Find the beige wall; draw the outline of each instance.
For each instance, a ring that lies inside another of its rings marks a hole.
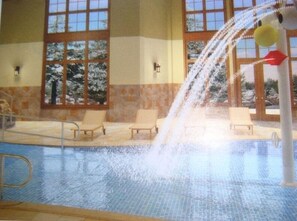
[[[112,0],[111,7],[111,16],[110,33],[111,37],[128,36],[139,36],[140,30],[140,23],[139,25],[140,16],[139,9],[140,5],[140,1],[138,0]]]
[[[140,84],[178,83],[182,83],[184,79],[183,56],[182,25],[182,21],[177,19],[182,19],[182,13],[181,9],[182,5],[180,0],[141,0],[140,9],[141,14],[140,19],[141,28],[140,30],[141,36],[144,36],[141,44],[142,48],[141,52],[143,61],[140,66],[142,70],[140,73]],[[153,62],[158,62],[161,66],[161,73],[153,73]]]
[[[171,39],[174,40],[182,40],[183,38],[183,27],[182,8],[182,0],[171,0],[171,16],[170,18],[171,22],[171,26],[172,28],[170,29],[171,33]]]
[[[34,42],[32,43],[5,44],[0,45],[0,66],[1,68],[0,73],[1,79],[0,83],[0,87],[13,87],[36,86],[41,86],[42,58],[43,42]],[[20,66],[20,75],[16,77],[14,75],[14,70],[15,66]]]
[[[115,85],[124,85],[139,84],[140,80],[140,75],[139,77],[140,69],[140,38],[136,36],[134,37],[111,37],[110,42],[110,84]]]
[[[182,37],[182,14],[181,7],[182,5],[180,0],[117,0],[113,0],[111,8],[111,58],[110,83],[114,85],[128,84],[126,85],[141,84],[183,83],[184,78],[183,44]],[[161,65],[161,73],[154,73],[153,66],[154,61]]]
[[[141,36],[149,38],[166,39],[168,40],[172,38],[172,34],[174,34],[174,39],[182,39],[182,24],[180,19],[182,19],[182,14],[181,7],[182,5],[180,0],[112,0],[111,7],[111,37],[128,36]],[[171,30],[171,22],[173,22],[174,27],[174,31]]]
[[[152,84],[175,83],[182,83],[184,79],[183,56],[183,40],[172,40],[174,41],[139,37],[112,37],[110,41],[111,42],[110,69],[110,84],[115,85],[120,85],[124,84],[128,85],[139,84]],[[153,69],[153,64],[155,61],[161,65],[161,73],[155,73]]]
[[[171,29],[170,27],[171,35],[171,39],[170,43],[171,45],[170,50],[171,67],[172,83],[177,84],[182,84],[185,78],[184,57],[183,36],[183,29],[182,8],[182,1],[180,0],[171,0],[171,12],[170,19]]]
[[[43,41],[44,25],[45,0],[10,0],[3,3],[2,15],[2,19],[0,39],[0,44],[16,43],[29,42],[38,42]]]
[[[0,77],[1,75],[0,87],[14,87],[37,86],[41,85],[42,68],[44,20],[44,14],[45,0],[11,0],[3,2],[2,9],[1,27],[0,38]],[[21,74],[17,77],[14,76],[14,70],[15,66],[21,66]]]
[[[184,61],[184,57],[183,40],[171,40],[170,43],[171,45],[170,50],[171,50],[170,54],[171,58],[171,67],[170,72],[172,75],[172,83],[176,84],[180,84],[184,82],[185,76]]]
[[[141,37],[141,56],[140,65],[141,69],[140,74],[140,84],[154,84],[167,83],[171,83],[171,80],[169,72],[169,65],[170,61],[168,58],[168,42],[167,40],[147,38]],[[156,73],[153,69],[153,63],[155,62],[161,65],[160,73]]]
[[[169,32],[170,24],[170,16],[171,0],[139,0],[140,2],[140,35],[149,38],[165,39],[169,39],[170,37],[170,30]]]

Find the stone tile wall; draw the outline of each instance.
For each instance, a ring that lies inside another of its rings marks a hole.
[[[139,108],[157,108],[159,111],[159,118],[162,118],[166,116],[175,97],[180,87],[180,84],[152,84],[148,85],[110,85],[110,93],[109,108],[107,114],[107,121],[114,122],[131,122],[135,121],[136,113]],[[40,109],[41,91],[41,87],[6,87],[0,89],[2,91],[13,96],[13,102],[12,109],[15,114],[25,116],[62,120],[79,121],[83,118],[85,111],[84,109]],[[214,107],[207,107],[207,117],[214,118],[228,118],[228,107],[222,107],[218,108]],[[8,97],[0,93],[0,98],[5,98],[10,104],[9,97]],[[294,109],[293,116],[296,121],[297,118],[297,113]]]
[[[179,89],[179,85],[171,84],[161,84],[155,85],[152,84],[148,85],[141,85],[140,88],[140,108],[148,109],[153,108],[160,110],[159,111],[159,118],[162,118],[167,116],[169,110],[175,96],[177,92],[177,86]]]
[[[159,111],[159,117],[165,117],[167,114],[174,97],[176,94],[180,85],[178,84],[157,84],[155,85],[152,84],[148,85],[110,85],[110,93],[109,108],[107,114],[107,120],[111,122],[133,122],[136,117],[136,113],[139,108],[157,108]],[[61,120],[72,120],[76,121],[82,119],[85,112],[84,109],[40,109],[41,91],[41,87],[8,87],[6,88],[0,88],[0,91],[2,91],[13,96],[13,104],[12,109],[16,114],[25,116],[38,117]],[[0,98],[9,99],[0,93]]]
[[[140,86],[138,85],[111,85],[110,88],[110,97],[108,115],[107,117],[109,121],[114,122],[131,122],[135,121],[136,113],[137,109],[139,109],[140,105]]]
[[[13,96],[13,101],[12,110],[15,114],[20,115],[36,117],[40,117],[40,101],[41,87],[9,87],[5,88],[0,88],[0,91],[2,91],[12,96]],[[6,99],[10,104],[10,98],[0,93],[0,97]]]

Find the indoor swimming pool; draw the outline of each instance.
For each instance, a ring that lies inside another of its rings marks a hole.
[[[0,142],[0,153],[20,154],[26,157],[33,163],[33,178],[24,189],[4,189],[4,200],[13,200],[55,205],[60,205],[152,217],[168,220],[178,220],[182,221],[195,220],[297,220],[297,188],[282,187],[280,184],[282,180],[282,169],[281,148],[275,149],[269,141],[221,141],[217,142],[200,143],[201,145],[188,145],[184,150],[165,158],[169,163],[171,170],[167,168],[164,170],[161,158],[147,158],[151,151],[151,146],[132,147],[80,148],[59,148],[8,144]],[[7,159],[5,163],[5,183],[11,183],[20,182],[27,174],[27,169],[21,161]],[[157,161],[153,169],[149,169],[147,163],[150,159]],[[295,142],[295,165],[297,160],[297,152]]]

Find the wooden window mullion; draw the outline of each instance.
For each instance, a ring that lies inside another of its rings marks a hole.
[[[63,81],[62,90],[62,104],[65,105],[66,105],[66,93],[67,87],[66,83],[67,79],[67,63],[68,65],[67,60],[67,46],[68,42],[65,41],[64,44],[64,50],[63,67],[63,78],[62,83]]]
[[[69,10],[69,0],[66,0],[66,4],[65,19],[65,33],[69,32],[68,31],[68,24]]]
[[[88,58],[89,50],[89,41],[86,41],[85,46],[85,59],[84,63],[85,67],[84,82],[84,104],[87,105],[88,103],[88,72],[89,56]]]

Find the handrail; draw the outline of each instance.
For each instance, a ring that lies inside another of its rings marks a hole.
[[[1,93],[6,96],[10,98],[10,108],[12,108],[13,100],[13,96],[3,91],[0,91],[0,93]]]
[[[34,120],[39,120],[46,121],[57,122],[61,123],[61,137],[51,136],[47,135],[43,135],[35,133],[23,132],[18,131],[8,130],[9,132],[21,134],[30,135],[36,136],[49,138],[60,139],[61,141],[61,147],[64,148],[64,140],[79,140],[80,127],[79,126],[76,122],[72,121],[60,121],[47,118],[34,117],[19,115],[15,115],[11,113],[5,114],[1,114],[0,112],[0,117],[2,117],[2,141],[4,141],[4,131],[6,131],[5,123],[5,117],[7,116],[11,117],[10,116],[17,118],[24,118]],[[78,129],[78,134],[77,138],[72,139],[68,139],[64,137],[64,125],[65,123],[74,124]]]
[[[20,155],[10,154],[0,154],[0,199],[3,199],[3,189],[4,187],[15,188],[21,188],[25,186],[32,178],[32,165],[30,161],[25,157]],[[22,183],[18,184],[5,184],[4,181],[4,176],[5,162],[5,158],[14,158],[23,160],[27,165],[29,170],[29,173],[27,179],[25,179]]]

